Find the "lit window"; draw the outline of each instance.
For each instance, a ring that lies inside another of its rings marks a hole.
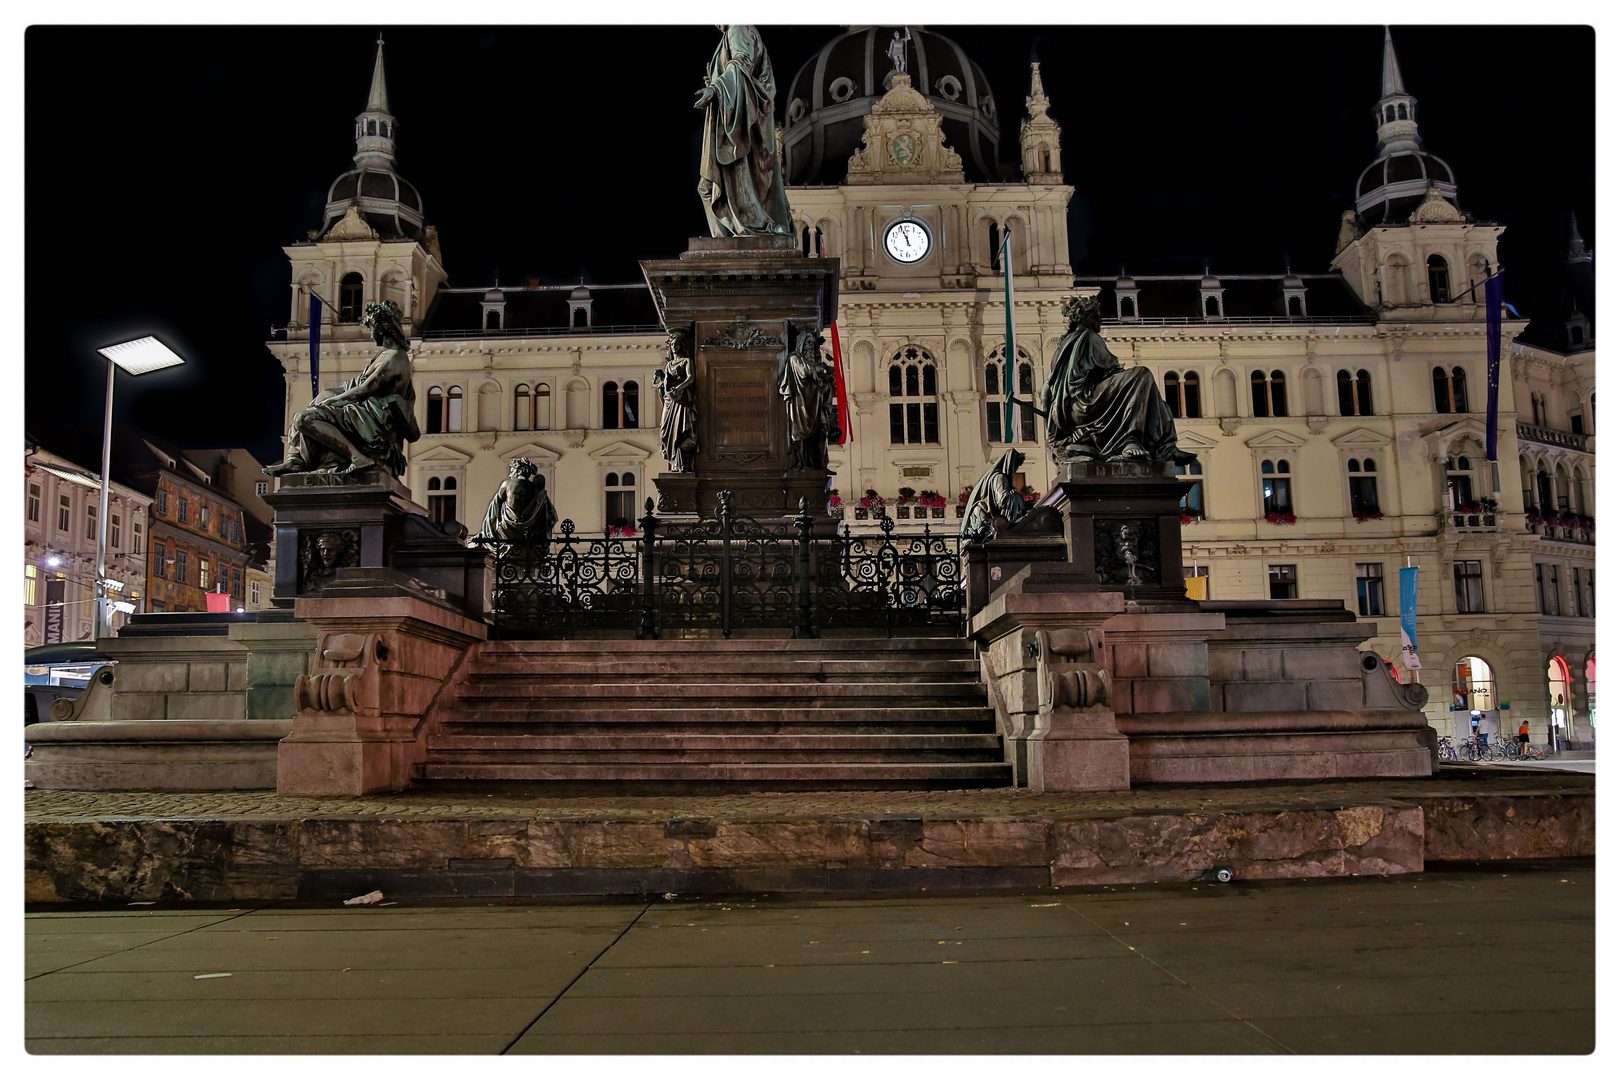
[[[213,582],[210,576],[210,563],[208,559],[204,558],[199,558],[199,586],[205,590],[211,590]]]
[[[449,432],[460,432],[464,430],[463,417],[463,389],[459,386],[451,386],[448,390],[445,407],[445,420],[444,431]]]
[[[27,521],[35,523],[39,523],[41,515],[41,486],[31,482],[28,486],[27,505]]]
[[[249,594],[250,604],[256,606],[261,605],[261,583],[257,580],[249,582]]]
[[[38,604],[38,599],[40,575],[37,567],[28,563],[25,567],[25,605],[32,606]]]
[[[1199,477],[1180,501],[1180,506],[1183,513],[1199,519],[1205,518],[1202,479],[1202,468],[1200,462],[1195,459],[1185,464],[1175,464],[1174,469],[1175,474]]]
[[[1261,464],[1261,475],[1264,512],[1268,515],[1292,513],[1290,463],[1286,460],[1263,460]]]

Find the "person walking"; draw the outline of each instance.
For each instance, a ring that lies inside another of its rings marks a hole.
[[[1527,719],[1522,719],[1518,731],[1518,748],[1521,759],[1527,755],[1530,738],[1530,731]]]

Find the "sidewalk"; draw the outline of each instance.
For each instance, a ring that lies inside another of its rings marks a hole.
[[[24,1043],[29,1053],[714,1054],[1267,1054],[1586,1054],[1595,1047],[1595,867],[1590,859],[1347,880],[1095,888],[1044,893],[841,901],[752,896],[731,901],[406,903],[377,910],[307,903],[259,907],[124,907],[27,915]],[[1480,935],[1514,911],[1513,935]]]

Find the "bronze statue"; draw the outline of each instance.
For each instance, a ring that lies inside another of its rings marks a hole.
[[[362,372],[341,389],[325,390],[294,416],[287,437],[286,459],[262,470],[268,476],[297,472],[322,471],[349,475],[379,463],[397,478],[405,471],[404,445],[421,437],[416,417],[409,342],[401,326],[399,308],[391,301],[367,304],[362,322],[372,330],[374,342],[382,347]]]
[[[996,537],[995,519],[1002,519],[1009,525],[1017,522],[1026,516],[1027,506],[1022,494],[1016,489],[1015,478],[1026,457],[1015,448],[1009,448],[996,460],[971,491],[962,522],[960,534],[963,541],[983,543]]]
[[[532,461],[518,457],[510,462],[509,476],[498,488],[488,507],[479,533],[472,541],[502,541],[525,542],[543,549],[549,542],[551,531],[558,521],[558,516],[545,489],[545,481]]]
[[[712,236],[774,235],[791,236],[794,232],[779,162],[774,114],[775,84],[771,64],[757,29],[749,25],[721,25],[723,36],[710,63],[703,87],[694,104],[705,112],[698,188]]]
[[[801,332],[795,345],[789,352],[780,370],[778,392],[783,400],[788,422],[787,433],[793,468],[806,470],[827,468],[827,446],[841,439],[842,433],[838,423],[835,375],[821,354],[822,337],[817,330],[808,329]]]
[[[682,329],[670,331],[666,342],[668,354],[664,367],[653,374],[653,383],[661,399],[660,435],[663,454],[673,473],[693,472],[697,448],[695,396],[695,380],[690,353],[691,331]]]
[[[1047,419],[1047,442],[1055,462],[1088,461],[1187,461],[1191,456],[1177,451],[1175,424],[1151,370],[1145,367],[1124,368],[1107,346],[1100,334],[1100,306],[1095,297],[1072,297],[1065,300],[1062,309],[1069,322],[1069,331],[1060,341],[1041,396],[1043,407],[1034,410]]]

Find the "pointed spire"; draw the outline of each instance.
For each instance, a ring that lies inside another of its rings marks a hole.
[[[389,112],[383,53],[383,36],[379,33],[373,73],[369,94],[365,109],[366,112],[385,113]]]
[[[1387,97],[1406,94],[1395,50],[1389,29],[1387,25],[1384,29],[1384,43],[1381,97]]]
[[[1044,92],[1039,61],[1030,61],[1030,91],[1026,99],[1027,116],[1020,123],[1020,140],[1025,180],[1032,183],[1062,184],[1061,149],[1061,126],[1049,115],[1050,101]]]
[[[1584,239],[1578,229],[1578,225],[1574,211],[1568,212],[1569,240],[1567,262],[1572,263],[1591,261],[1592,257],[1585,244]]]

